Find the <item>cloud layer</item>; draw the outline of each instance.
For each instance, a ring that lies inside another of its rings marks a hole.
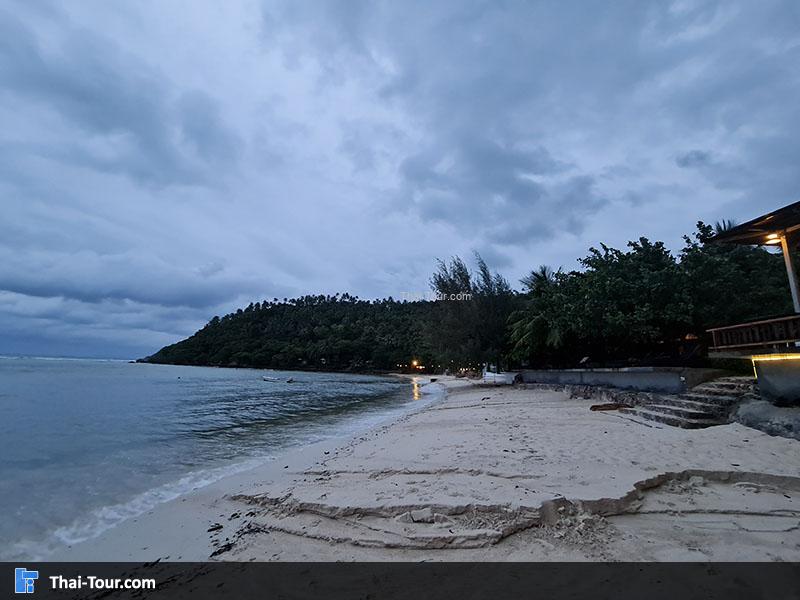
[[[795,2],[435,2],[365,2],[345,0],[320,3],[277,2],[197,3],[12,3],[0,12],[0,263],[0,353],[139,356],[191,333],[210,317],[254,300],[306,293],[348,291],[370,298],[424,290],[435,258],[478,251],[513,280],[540,263],[571,268],[588,246],[647,235],[677,247],[696,220],[745,219],[798,199],[800,184],[800,9]]]

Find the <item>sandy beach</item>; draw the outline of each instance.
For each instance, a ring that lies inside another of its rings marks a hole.
[[[693,431],[637,421],[615,411],[590,412],[591,400],[572,399],[564,391],[479,386],[464,380],[443,378],[427,385],[447,388],[439,401],[349,439],[311,445],[255,469],[239,473],[161,505],[150,512],[48,558],[52,560],[271,560],[318,561],[385,560],[419,561],[686,560],[800,560],[800,441],[770,436],[737,423]]]

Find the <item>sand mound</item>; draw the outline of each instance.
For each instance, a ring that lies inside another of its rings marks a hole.
[[[636,483],[632,489],[616,498],[590,499],[548,499],[535,506],[515,501],[494,504],[462,503],[407,503],[411,496],[404,496],[406,503],[361,503],[303,502],[291,494],[275,498],[267,494],[238,496],[233,499],[249,505],[251,519],[236,532],[237,539],[256,533],[275,531],[304,538],[373,548],[437,549],[480,548],[496,544],[507,537],[531,528],[539,528],[538,537],[590,548],[595,551],[604,549],[616,531],[605,517],[617,515],[726,515],[728,526],[751,532],[754,527],[772,531],[790,532],[800,526],[800,505],[795,501],[800,491],[800,478],[759,473],[686,470],[682,472],[668,472]],[[451,472],[436,474],[444,489],[451,480],[465,475]],[[383,473],[379,479],[373,475],[365,479],[385,482],[394,477],[420,477],[409,473],[389,475]],[[234,549],[235,543],[220,543],[215,556]],[[417,480],[403,481],[410,490]],[[483,478],[481,473],[471,473],[470,477]]]

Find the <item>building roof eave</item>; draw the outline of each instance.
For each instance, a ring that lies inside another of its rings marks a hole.
[[[747,245],[760,245],[766,243],[768,234],[785,234],[800,230],[800,201],[798,201],[734,227],[726,231],[721,232],[710,238],[709,243],[733,243]]]

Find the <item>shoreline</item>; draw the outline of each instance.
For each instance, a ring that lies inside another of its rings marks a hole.
[[[116,560],[144,561],[165,560],[204,561],[216,549],[208,543],[207,536],[193,535],[198,518],[213,522],[223,518],[220,512],[230,504],[225,500],[231,493],[257,490],[285,476],[285,471],[309,468],[320,459],[375,429],[379,428],[443,400],[446,394],[445,386],[437,386],[438,390],[419,392],[419,388],[430,384],[425,377],[398,373],[391,375],[408,381],[412,386],[410,395],[431,396],[422,405],[410,407],[399,414],[390,414],[363,428],[304,445],[286,447],[273,456],[245,459],[240,464],[259,461],[257,465],[236,471],[235,464],[229,465],[234,471],[210,483],[180,494],[176,497],[157,504],[142,514],[122,521],[102,531],[97,535],[72,544],[64,544],[45,554],[40,560],[76,562],[108,560],[109,553]]]
[[[698,431],[648,425],[614,414],[590,411],[592,400],[570,399],[563,392],[477,385],[469,381],[438,377],[444,394],[433,402],[357,434],[296,449],[283,459],[231,476],[172,501],[51,558],[62,560],[284,560],[307,561],[352,560],[400,561],[637,560],[718,561],[800,560],[800,545],[795,534],[800,522],[800,443],[732,423]]]
[[[243,370],[268,371],[273,371],[289,373],[321,373],[347,375],[384,376],[390,377],[394,376],[411,378],[418,377],[428,378],[431,377],[436,378],[442,376],[436,374],[393,371],[389,370],[338,370],[303,368],[298,368],[284,369],[273,367],[237,365],[187,364],[149,361],[144,359],[110,359],[113,360],[118,360],[132,364],[140,364],[162,366],[193,367],[200,368],[228,369]]]

